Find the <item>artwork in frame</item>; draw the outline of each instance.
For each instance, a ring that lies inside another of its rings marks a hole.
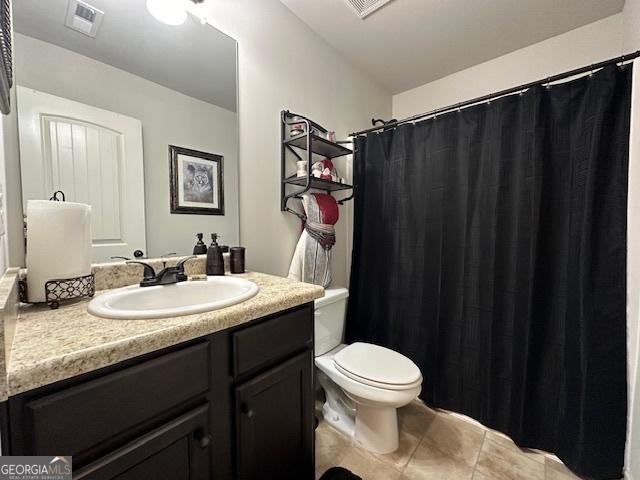
[[[169,148],[170,160],[170,183],[171,213],[182,214],[195,214],[224,215],[224,197],[223,156],[176,146],[170,144]]]

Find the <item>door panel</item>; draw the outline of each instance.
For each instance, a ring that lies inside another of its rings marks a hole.
[[[287,480],[312,479],[314,474],[313,445],[314,429],[312,363],[313,359],[311,351],[307,351],[243,384],[236,388],[237,460],[238,478],[242,480],[268,480],[272,479]]]
[[[103,261],[114,255],[130,256],[134,249],[146,250],[144,215],[144,189],[141,123],[136,119],[30,89],[18,86],[18,103],[20,130],[20,145],[22,169],[23,199],[26,210],[26,202],[31,199],[48,199],[55,190],[63,190],[67,200],[91,205],[92,230],[94,261]]]
[[[189,480],[189,443],[188,438],[184,437],[127,471],[115,477],[114,480],[139,480],[143,479],[164,480]]]
[[[73,478],[77,480],[140,480],[144,479],[165,480],[208,480],[212,478],[210,455],[213,446],[209,432],[208,403],[155,430],[133,442],[98,460],[74,473]]]
[[[91,221],[93,243],[123,242],[122,234],[124,230],[122,214],[124,200],[120,186],[120,172],[124,167],[122,160],[122,134],[93,125],[54,116],[43,115],[42,120],[47,138],[43,138],[45,158],[48,167],[45,179],[46,191],[62,190],[70,201],[90,204],[92,208]]]

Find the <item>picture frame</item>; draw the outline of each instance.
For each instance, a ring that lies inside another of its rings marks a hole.
[[[0,0],[0,113],[7,115],[11,112],[10,97],[10,90],[13,85],[13,62],[12,29],[11,0]]]
[[[177,214],[224,215],[224,156],[177,146],[169,144],[170,176],[170,213]]]

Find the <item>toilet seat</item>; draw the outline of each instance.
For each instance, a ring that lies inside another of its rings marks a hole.
[[[405,390],[414,388],[422,384],[422,377],[419,369],[410,359],[399,353],[383,347],[371,344],[357,342],[339,351],[333,358],[334,364],[338,371],[351,379],[373,387],[390,390]]]

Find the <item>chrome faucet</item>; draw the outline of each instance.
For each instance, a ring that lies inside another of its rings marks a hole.
[[[126,262],[128,264],[139,264],[143,265],[144,269],[143,279],[140,283],[140,287],[144,287],[162,285],[167,285],[182,282],[187,280],[187,276],[184,271],[184,265],[187,261],[197,257],[195,256],[189,256],[178,261],[176,266],[163,268],[160,272],[156,273],[153,267],[147,263],[140,261],[131,260]]]

